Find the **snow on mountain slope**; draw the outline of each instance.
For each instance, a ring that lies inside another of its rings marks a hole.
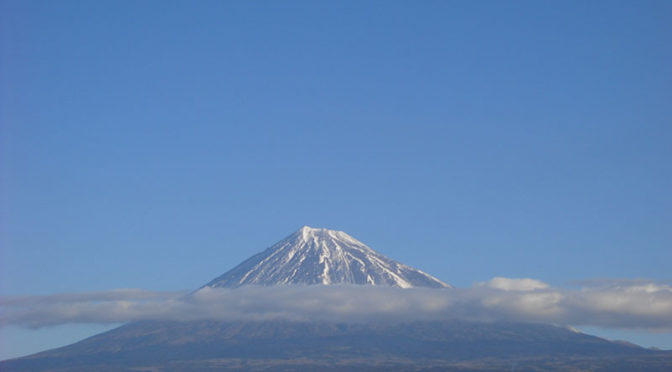
[[[295,284],[313,285],[348,284],[391,286],[406,288],[415,287],[449,287],[451,286],[421,271],[388,258],[378,253],[344,232],[305,226],[296,232],[262,252],[253,256],[219,277],[205,285],[209,287],[236,287],[244,285],[262,285]]]

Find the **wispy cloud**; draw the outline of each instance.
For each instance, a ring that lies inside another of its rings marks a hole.
[[[672,330],[672,287],[666,284],[650,281],[631,281],[623,280],[592,282],[575,289],[554,288],[534,279],[495,278],[464,289],[406,289],[360,286],[307,286],[243,287],[235,289],[217,289],[205,288],[195,293],[179,292],[157,292],[131,289],[100,292],[0,298],[0,324],[34,327],[68,323],[114,323],[153,319],[181,320],[216,319],[229,320],[254,320],[278,318],[349,321],[457,319],[490,321],[499,320],[543,322],[568,325],[588,325],[624,328],[640,328],[667,332]]]

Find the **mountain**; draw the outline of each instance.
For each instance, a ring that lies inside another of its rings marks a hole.
[[[315,285],[346,284],[392,286],[405,288],[418,287],[442,288],[451,286],[419,270],[400,263],[378,253],[361,242],[342,231],[304,226],[294,233],[265,250],[252,257],[205,285],[211,287],[238,287],[244,285],[266,285],[289,284]]]
[[[672,352],[649,350],[635,345],[613,342],[558,326],[544,324],[497,322],[376,320],[366,322],[326,320],[299,321],[276,318],[252,321],[197,320],[181,322],[161,320],[133,322],[74,344],[24,357],[0,362],[1,372],[106,372],[131,371],[157,372],[272,371],[276,372],[345,371],[672,371]],[[248,285],[286,285],[317,286],[343,283],[369,286],[428,287],[443,291],[448,285],[429,275],[379,254],[344,232],[305,227],[203,286],[233,288]]]
[[[387,323],[351,323],[305,322],[275,320],[251,322],[193,321],[187,322],[151,321],[133,323],[68,346],[0,363],[0,372],[82,372],[143,371],[148,372],[247,371],[464,371],[671,371],[672,355],[668,352],[659,352],[608,341],[552,325],[516,323],[432,322]]]

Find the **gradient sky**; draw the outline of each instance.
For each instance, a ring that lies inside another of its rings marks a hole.
[[[44,294],[130,288],[169,290],[194,289],[305,225],[344,230],[380,252],[461,288],[496,276],[533,278],[559,286],[593,278],[641,278],[671,281],[672,245],[672,3],[665,1],[393,2],[320,2],[22,1],[0,0],[0,295]],[[15,350],[37,350],[47,345],[21,331],[4,329]],[[630,340],[672,348],[672,335],[619,332]],[[70,342],[88,332],[61,326],[39,333]]]

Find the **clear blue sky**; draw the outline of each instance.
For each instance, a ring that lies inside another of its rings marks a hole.
[[[128,288],[165,290],[194,289],[304,225],[344,230],[387,256],[420,268],[457,287],[498,276],[529,277],[557,285],[588,278],[644,278],[669,282],[672,247],[672,3],[665,1],[528,1],[324,2],[20,1],[1,0],[0,15],[0,294],[42,294]]]

